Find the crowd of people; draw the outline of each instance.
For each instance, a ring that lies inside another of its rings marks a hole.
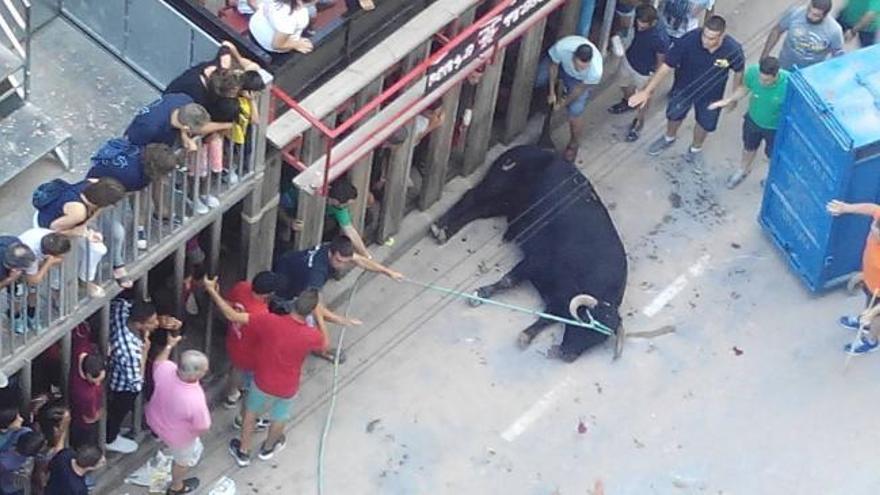
[[[26,295],[24,305],[10,310],[16,334],[37,330],[35,287],[46,282],[57,289],[60,264],[75,251],[78,277],[91,298],[106,295],[96,279],[103,258],[109,254],[113,280],[126,290],[134,285],[126,270],[126,235],[133,231],[138,249],[147,249],[146,208],[133,212],[128,197],[167,179],[186,155],[189,209],[201,215],[220,205],[210,183],[236,184],[242,171],[229,167],[230,157],[248,155],[253,125],[259,120],[255,98],[265,87],[258,65],[242,56],[232,43],[224,43],[215,58],[191,67],[169,84],[161,97],[139,111],[121,137],[110,139],[93,154],[87,177],[72,183],[57,178],[39,186],[33,194],[34,226],[17,236],[0,236],[0,287]],[[138,398],[144,398],[146,424],[172,455],[173,467],[168,494],[190,493],[199,486],[198,478],[187,475],[199,462],[203,449],[200,437],[212,427],[209,403],[200,381],[211,369],[207,355],[195,350],[175,351],[181,342],[183,325],[171,308],[130,296],[113,299],[110,306],[110,346],[105,356],[87,323],[73,331],[68,400],[41,401],[23,415],[14,400],[0,403],[0,495],[19,494],[29,483],[34,494],[87,494],[91,472],[105,464],[98,426],[106,420],[105,450],[127,455],[140,447],[123,429],[126,419],[133,416]],[[830,0],[813,0],[784,14],[769,35],[758,63],[747,65],[741,45],[727,31],[726,19],[711,13],[712,0],[667,0],[659,10],[650,2],[619,1],[620,34],[629,41],[618,70],[622,99],[607,110],[613,114],[636,113],[625,138],[630,143],[640,138],[649,104],[666,78],[674,78],[666,109],[667,131],[647,148],[650,155],[659,155],[674,146],[682,122],[692,108],[697,122],[685,156],[694,167],[702,167],[704,141],[717,128],[720,112],[750,97],[742,129],[743,152],[740,165],[726,182],[733,189],[751,173],[761,143],[769,157],[791,68],[810,65],[843,53],[845,42],[856,38],[863,46],[874,42],[880,23],[880,9],[874,0],[850,0],[835,21]],[[359,325],[361,321],[335,314],[321,301],[325,283],[357,267],[400,281],[404,275],[373,260],[362,232],[355,228],[349,209],[359,192],[349,181],[340,179],[329,188],[328,211],[338,229],[329,241],[311,249],[280,252],[270,270],[222,291],[217,278],[193,269],[188,288],[201,287],[228,323],[225,345],[231,368],[227,376],[224,407],[240,410],[232,424],[241,434],[228,442],[229,453],[241,468],[250,464],[253,454],[266,461],[286,446],[285,423],[290,419],[304,361],[310,355],[333,361],[337,352],[331,348],[327,324]],[[538,68],[536,87],[545,88],[548,105],[566,109],[572,135],[564,156],[575,158],[591,93],[605,75],[602,51],[583,36],[566,36],[552,45]],[[334,2],[291,0],[247,0],[237,4],[250,18],[251,35],[267,52],[309,52],[313,47],[304,34],[316,11]],[[880,268],[880,205],[852,205],[835,201],[827,206],[831,214],[857,213],[874,217],[864,260],[869,308],[862,316],[841,319],[843,326],[872,329],[847,352],[868,353],[880,347],[880,305],[876,305]],[[442,110],[436,105],[420,115],[414,126],[418,141],[444,121]],[[302,227],[289,212],[293,202],[282,192],[281,216],[293,231]],[[369,196],[381,198],[382,166],[370,186]],[[372,0],[347,0],[348,9],[373,9]],[[159,221],[171,221],[154,194],[152,207]],[[109,244],[95,222],[108,219]],[[406,134],[392,139],[384,146],[393,147],[407,140]],[[256,445],[255,432],[268,429],[265,440]],[[734,90],[724,93],[731,72]],[[770,53],[782,39],[778,58]]]

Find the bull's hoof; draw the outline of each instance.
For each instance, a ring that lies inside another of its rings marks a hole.
[[[482,305],[483,303],[484,302],[474,297],[471,297],[467,299],[468,304],[472,307],[477,307]],[[478,297],[482,297],[479,290],[475,291],[474,291],[472,295]]]
[[[444,244],[448,240],[445,228],[439,227],[435,224],[430,224],[430,230],[432,235],[439,244]]]
[[[564,352],[560,345],[552,345],[548,350],[547,357],[551,359],[558,359],[567,363],[573,362],[577,359],[578,355]]]
[[[534,339],[535,335],[534,335],[526,330],[520,331],[517,341],[518,347],[522,350],[527,349],[531,344]]]

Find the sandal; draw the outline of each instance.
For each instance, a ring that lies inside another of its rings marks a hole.
[[[174,490],[169,486],[166,492],[166,495],[177,495],[190,493],[196,490],[199,486],[200,482],[198,478],[193,477],[183,480],[183,487],[179,490]]]
[[[134,286],[132,279],[128,275],[126,270],[124,266],[120,266],[113,270],[113,275],[114,279],[119,286],[124,289],[130,289]]]

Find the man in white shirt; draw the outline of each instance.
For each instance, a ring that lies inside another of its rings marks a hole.
[[[544,59],[539,66],[536,84],[539,88],[548,87],[548,102],[553,109],[563,105],[567,108],[571,132],[571,138],[563,156],[572,162],[576,156],[583,127],[582,117],[589,99],[591,87],[599,84],[603,74],[603,61],[601,53],[589,40],[580,36],[567,36],[556,42],[548,51],[549,59]],[[560,81],[564,90],[564,95],[557,95],[557,85]]]
[[[25,279],[28,285],[32,287],[27,296],[27,317],[26,326],[31,330],[39,330],[41,326],[36,314],[36,305],[37,295],[35,287],[41,283],[53,267],[61,264],[64,256],[71,250],[71,241],[67,236],[48,229],[36,227],[28,230],[19,235],[19,240],[31,249],[35,256],[34,260],[24,271]],[[51,288],[56,290],[60,288],[59,280],[57,274],[52,277]]]

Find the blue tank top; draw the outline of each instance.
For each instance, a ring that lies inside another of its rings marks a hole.
[[[83,191],[89,183],[88,179],[72,184],[58,195],[53,201],[43,208],[38,211],[38,226],[44,228],[48,228],[52,222],[63,215],[63,209],[65,204],[69,202],[82,202],[81,195]]]

